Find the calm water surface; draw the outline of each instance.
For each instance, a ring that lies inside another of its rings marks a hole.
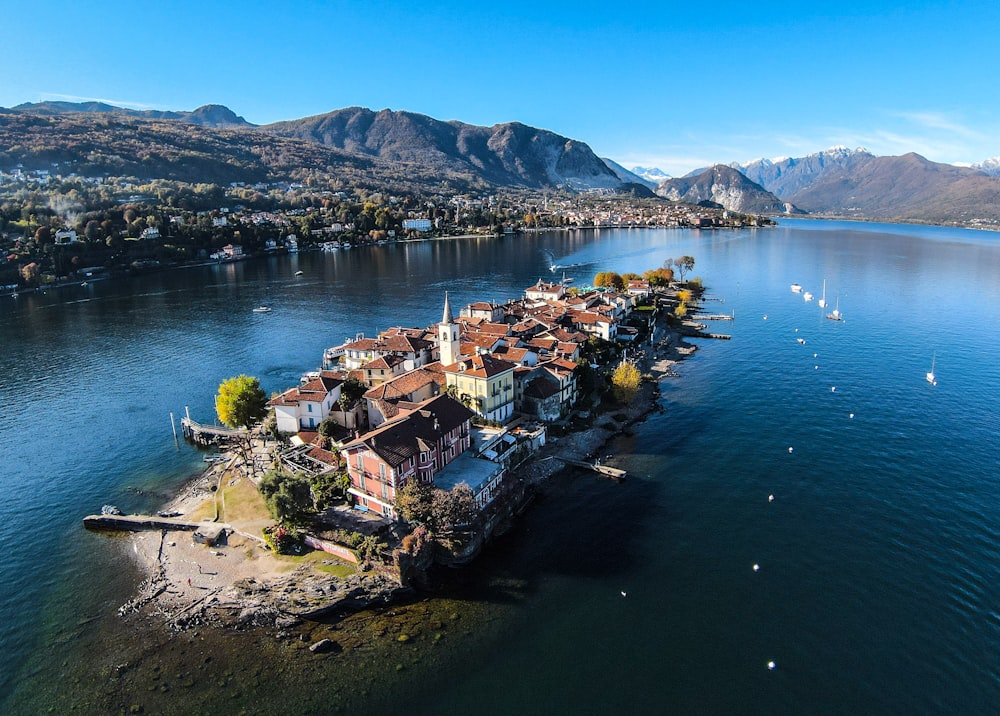
[[[770,230],[573,232],[499,240],[450,240],[203,267],[0,300],[0,448],[2,452],[0,604],[0,712],[31,712],[74,704],[91,713],[112,702],[170,714],[244,709],[251,713],[398,712],[399,702],[418,713],[759,713],[993,712],[1000,698],[1000,471],[997,455],[1000,323],[1000,239],[993,234],[938,228],[788,221]],[[643,271],[681,254],[692,254],[720,312],[735,312],[736,320],[715,325],[733,341],[708,341],[663,384],[663,410],[608,448],[631,478],[620,487],[577,473],[555,478],[522,521],[472,568],[446,577],[432,599],[399,608],[396,616],[363,614],[336,625],[317,625],[312,637],[334,630],[357,647],[323,660],[302,656],[301,645],[253,637],[183,636],[156,642],[132,660],[116,658],[130,635],[114,613],[136,585],[125,542],[86,533],[79,519],[110,501],[126,511],[153,509],[202,465],[196,450],[172,441],[169,412],[210,421],[217,383],[241,371],[259,376],[266,391],[282,390],[318,364],[323,349],[356,332],[438,321],[445,289],[456,303],[515,297],[551,268],[586,284],[598,270]],[[825,310],[788,290],[795,281],[819,298],[825,278],[829,305]],[[402,627],[419,635],[404,646],[393,639]],[[937,387],[923,380],[936,354]],[[843,323],[823,318],[839,300]],[[275,308],[269,315],[251,313],[262,302]]]

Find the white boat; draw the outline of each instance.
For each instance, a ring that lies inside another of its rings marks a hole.
[[[297,276],[302,276],[304,273],[305,272],[301,270],[297,270],[294,275]]]
[[[837,321],[843,320],[842,314],[839,310],[839,295],[835,309],[831,313],[827,314],[826,318]]]
[[[936,377],[934,372],[936,359],[936,352],[932,358],[932,363],[931,370],[926,373],[925,377],[927,381],[933,385],[936,385]]]
[[[806,340],[802,338],[798,338],[796,339],[799,344],[805,345],[806,341]]]
[[[800,284],[794,283],[790,286],[792,292],[799,293],[802,291],[802,287]]]
[[[808,301],[812,301],[814,297],[812,293],[807,291],[803,295],[804,300],[808,302]]]
[[[823,283],[823,287],[822,294],[821,298],[818,303],[819,307],[824,308],[827,304],[825,297],[826,289],[826,281],[824,278]]]
[[[270,307],[266,306],[259,306],[251,310],[256,313],[262,313],[271,312],[272,310]]]

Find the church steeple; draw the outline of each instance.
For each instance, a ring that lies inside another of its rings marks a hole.
[[[440,357],[440,362],[446,366],[456,363],[459,357],[460,349],[459,327],[454,320],[447,291],[446,291],[442,322],[439,324],[438,333]]]
[[[451,309],[447,290],[445,294],[444,311],[442,321],[443,324],[450,324],[454,322],[453,315]]]

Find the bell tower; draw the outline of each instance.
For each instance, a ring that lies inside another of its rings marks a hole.
[[[447,291],[446,291],[443,317],[438,329],[438,334],[441,364],[447,366],[455,363],[458,359],[460,350],[459,327],[454,320]]]

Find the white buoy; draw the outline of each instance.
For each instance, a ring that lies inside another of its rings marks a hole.
[[[788,452],[791,453],[793,452],[793,447],[790,446],[788,449]]]
[[[770,670],[774,670],[776,667],[776,663],[772,660],[767,663],[767,668]]]
[[[760,568],[759,564],[755,563],[753,566],[753,570],[754,572],[758,572]]]
[[[622,597],[626,597],[627,595],[625,591],[621,591],[621,595]]]
[[[796,328],[794,330],[795,332],[799,332],[797,331],[800,329]]]
[[[768,317],[767,314],[764,314],[763,316],[763,320],[767,320]]]
[[[817,369],[818,371],[818,365],[814,365],[814,369]]]
[[[855,415],[854,413],[850,413],[849,416],[850,419],[854,419]]]
[[[768,496],[768,500],[769,502],[773,502],[774,500],[774,496],[775,495],[771,494]]]
[[[815,353],[813,355],[814,358],[818,357],[818,355],[819,354]]]
[[[831,386],[831,392],[835,392],[836,391],[836,387],[835,386]]]

